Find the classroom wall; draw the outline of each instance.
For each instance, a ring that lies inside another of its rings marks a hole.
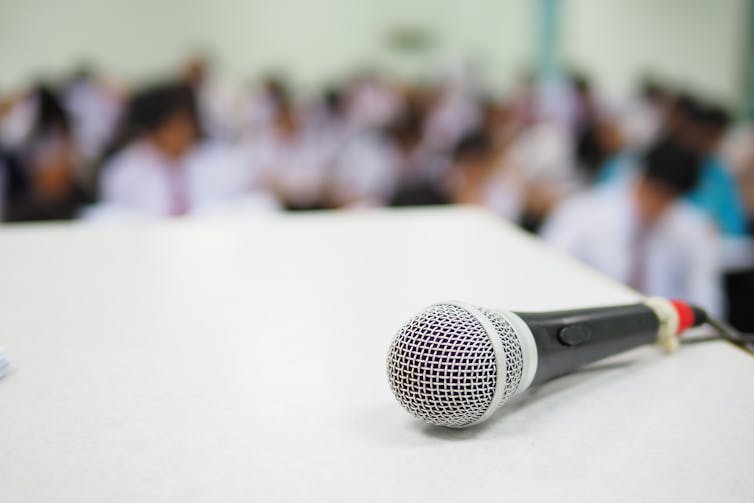
[[[747,21],[747,0],[569,0],[562,21],[565,32],[563,36],[563,59],[592,73],[609,92],[616,94],[625,93],[641,75],[648,72],[677,83],[709,97],[723,99],[732,105],[742,104],[744,98]]]
[[[462,56],[470,56],[495,86],[509,86],[533,61],[537,44],[537,0],[214,0],[206,3],[181,0],[0,0],[0,86],[7,87],[36,76],[60,73],[79,61],[89,61],[128,79],[140,79],[173,69],[186,54],[197,48],[208,48],[233,75],[246,76],[280,70],[302,85],[319,85],[357,68],[377,67],[408,76],[430,76],[440,64]],[[731,100],[741,99],[745,0],[564,0],[561,54],[566,61],[592,72],[610,93],[624,93],[645,69],[656,69],[658,74],[687,81],[706,92]],[[417,52],[396,52],[387,45],[387,32],[394,27],[422,29],[437,42],[431,47]]]
[[[210,2],[192,2],[184,0],[55,0],[1,0],[0,5],[0,59],[3,68],[0,84],[14,82],[39,73],[61,72],[75,61],[91,60],[129,78],[139,78],[174,67],[179,60],[195,48],[210,48],[218,60],[227,66],[231,72],[244,75],[280,69],[303,84],[325,81],[357,68],[378,66],[402,73],[420,74],[453,56],[471,54],[490,70],[493,79],[504,80],[509,71],[530,61],[531,44],[528,32],[532,22],[527,0],[501,2],[494,0],[474,0],[466,2],[452,0],[274,0],[214,0]],[[395,26],[406,28],[418,27],[430,33],[437,42],[433,49],[414,54],[395,54],[386,44],[386,31]]]

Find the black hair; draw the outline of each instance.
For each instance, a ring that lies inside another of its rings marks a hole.
[[[146,88],[136,93],[130,100],[113,142],[104,154],[101,164],[132,141],[141,136],[156,130],[175,114],[181,112],[188,113],[199,131],[199,120],[195,95],[193,89],[185,84],[171,82],[156,85]]]
[[[189,86],[182,84],[169,83],[151,87],[137,93],[131,100],[126,114],[125,127],[131,131],[138,134],[155,131],[173,115],[180,112],[188,113],[193,119],[197,120],[197,113],[195,96],[193,91]]]
[[[493,144],[489,135],[483,130],[477,130],[463,137],[456,145],[454,149],[453,156],[456,162],[473,161],[482,159],[488,156],[493,151]]]
[[[586,175],[591,179],[595,176],[609,156],[602,144],[600,140],[600,124],[593,122],[587,124],[579,130],[576,136],[576,156],[579,168],[584,170]]]
[[[570,79],[574,89],[580,94],[586,94],[590,92],[592,88],[591,83],[588,77],[584,74],[576,72],[574,72],[570,75]]]
[[[32,136],[43,134],[51,129],[56,129],[66,134],[70,134],[70,119],[61,102],[55,90],[45,84],[39,84],[34,88],[33,93],[37,100],[38,106],[32,130]]]
[[[660,184],[680,196],[684,195],[695,188],[698,182],[700,167],[700,159],[694,152],[681,146],[674,140],[667,138],[659,141],[649,148],[643,157],[643,174],[647,179]]]
[[[731,116],[723,107],[716,105],[710,105],[701,108],[698,113],[697,119],[700,124],[716,130],[724,130],[731,124]]]
[[[86,62],[83,62],[73,69],[70,75],[68,84],[72,84],[78,82],[83,82],[91,80],[96,78],[96,72],[93,66]]]
[[[673,102],[673,107],[675,111],[687,120],[696,121],[699,117],[703,108],[704,108],[701,102],[697,98],[690,94],[682,92],[675,96]]]
[[[641,96],[650,101],[656,101],[666,96],[668,92],[659,82],[649,75],[648,77],[643,78],[640,84],[640,92]]]
[[[412,143],[420,141],[423,133],[423,118],[417,107],[410,105],[386,128],[385,135],[389,138],[399,143]]]
[[[343,95],[341,90],[335,87],[330,87],[323,92],[322,100],[328,112],[334,115],[339,113],[342,111],[343,103]]]

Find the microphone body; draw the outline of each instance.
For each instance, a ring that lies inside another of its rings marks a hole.
[[[537,350],[537,368],[532,384],[538,384],[576,369],[582,366],[618,353],[655,342],[658,337],[660,321],[656,313],[643,303],[630,305],[541,313],[515,313],[528,327],[534,339]]]
[[[647,344],[657,342],[670,351],[678,346],[677,336],[687,328],[700,324],[706,315],[702,311],[680,302],[650,297],[644,303],[563,311],[538,313],[491,310],[459,302],[440,303],[431,306],[405,324],[396,336],[389,350],[387,361],[388,377],[394,396],[412,415],[432,424],[451,427],[466,427],[486,420],[501,406],[530,387],[609,356]]]

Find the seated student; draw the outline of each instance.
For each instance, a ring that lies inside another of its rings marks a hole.
[[[495,145],[489,133],[481,130],[464,137],[456,147],[454,154],[454,163],[452,176],[450,181],[452,201],[457,204],[480,205],[509,220],[516,220],[520,215],[523,203],[524,181],[522,176],[503,162],[505,150],[503,145]]]
[[[721,152],[726,164],[730,166],[736,179],[749,220],[749,232],[754,234],[754,123],[749,119],[738,125],[728,134]]]
[[[290,100],[290,92],[285,81],[280,76],[267,76],[258,87],[254,86],[241,95],[239,105],[239,132],[241,140],[250,138],[257,134],[261,134],[273,127],[280,108]]]
[[[646,294],[684,299],[717,313],[721,313],[720,280],[718,265],[717,233],[707,217],[682,199],[696,184],[700,162],[696,156],[674,142],[666,141],[654,145],[642,159],[640,172],[626,185],[598,188],[567,200],[558,207],[543,229],[543,238],[551,244],[612,277]]]
[[[620,163],[625,162],[626,153],[623,149],[623,139],[618,126],[615,122],[605,119],[595,119],[577,133],[575,148],[576,162],[580,177],[586,182],[600,181],[604,173],[620,167]]]
[[[138,213],[157,216],[182,215],[190,212],[191,204],[188,192],[185,161],[190,150],[197,143],[199,134],[193,93],[187,86],[173,84],[166,84],[149,89],[135,96],[130,104],[119,140],[120,147],[104,162],[99,185],[102,202]]]
[[[408,206],[444,204],[450,203],[446,183],[446,179],[449,167],[449,162],[445,156],[428,148],[423,135],[425,120],[417,106],[412,105],[408,107],[390,127],[385,131],[388,138],[392,144],[397,161],[397,172],[394,176],[394,184],[395,190],[390,199],[390,205],[397,206]]]
[[[719,147],[730,121],[726,112],[718,107],[701,107],[697,112],[692,130],[694,146],[703,158],[698,186],[688,196],[689,201],[709,214],[715,221],[724,235],[728,237],[735,237],[745,235],[747,230],[747,218],[741,195],[730,168],[718,153]]]
[[[661,135],[663,112],[670,98],[670,93],[662,85],[651,78],[646,78],[641,82],[638,94],[631,98],[619,112],[618,125],[627,150],[632,151],[640,151],[649,147]]]
[[[180,74],[181,82],[192,89],[196,98],[197,118],[203,133],[209,138],[217,141],[231,142],[237,138],[240,119],[238,110],[239,93],[233,84],[218,73],[216,67],[210,57],[201,51],[192,55],[184,62]]]
[[[694,129],[694,122],[702,105],[691,95],[684,93],[672,93],[666,90],[654,103],[657,120],[657,125],[654,131],[654,139],[647,144],[647,148],[655,142],[671,139],[685,146],[689,149],[694,150],[695,137],[692,133]],[[641,149],[631,148],[630,141],[625,150],[612,157],[601,165],[595,181],[604,184],[614,184],[625,183],[633,177],[638,168]]]
[[[665,124],[666,138],[670,138],[696,152],[702,159],[698,184],[687,196],[687,200],[705,212],[714,220],[724,237],[738,237],[744,235],[747,229],[747,221],[746,212],[737,186],[730,169],[718,154],[718,149],[729,122],[727,115],[722,109],[705,105],[688,96],[681,96],[676,98],[666,118]],[[598,177],[598,181],[604,183],[620,183],[630,179],[638,164],[632,155],[620,156],[620,162],[606,163]]]
[[[72,135],[69,118],[55,93],[45,86],[39,86],[30,95],[35,105],[34,115],[30,131],[18,147],[15,155],[6,156],[9,179],[8,196],[5,219],[12,221],[64,220],[77,217],[81,208],[90,200],[76,178],[79,159]],[[17,169],[12,169],[14,163],[10,161],[15,160]]]
[[[252,136],[245,144],[250,166],[256,178],[260,180],[259,185],[280,200],[288,210],[321,209],[324,205],[324,192],[325,174],[331,163],[335,152],[330,142],[323,138],[321,131],[307,129],[295,104],[286,98],[281,96],[271,125]]]
[[[395,190],[401,167],[401,156],[399,151],[389,140],[388,136],[372,131],[359,131],[347,137],[341,149],[337,152],[332,166],[327,175],[327,185],[326,189],[328,205],[332,207],[372,207],[386,205]]]
[[[80,179],[87,183],[92,183],[91,177],[92,173],[88,171],[100,158],[111,141],[117,127],[123,104],[123,91],[114,84],[97,75],[86,65],[77,70],[63,86],[61,96],[64,108],[71,118],[72,134],[82,158]]]

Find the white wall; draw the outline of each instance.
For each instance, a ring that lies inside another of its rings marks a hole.
[[[425,75],[450,56],[470,55],[497,86],[511,83],[534,58],[536,41],[536,0],[208,0],[0,0],[0,89],[35,76],[61,72],[81,60],[89,60],[114,73],[133,80],[174,69],[180,60],[196,47],[207,47],[236,75],[247,76],[280,69],[302,84],[318,84],[353,69],[375,64],[404,74]],[[590,71],[611,93],[624,93],[645,69],[689,83],[703,91],[730,100],[740,99],[745,0],[565,0],[562,53],[570,63]],[[417,26],[437,36],[438,47],[422,55],[411,57],[397,56],[385,47],[385,32],[393,26]]]
[[[746,28],[746,0],[568,0],[564,18],[564,58],[593,75],[610,94],[624,94],[644,73],[649,72],[664,79],[669,79],[694,91],[735,104],[741,103],[744,84],[744,59]]]
[[[284,70],[294,78],[305,83],[323,81],[353,69],[376,64],[416,74],[434,66],[450,54],[469,54],[480,60],[497,81],[505,81],[511,68],[522,67],[530,58],[532,43],[529,36],[532,18],[528,0],[501,1],[493,0],[297,0],[216,0],[200,2],[184,0],[0,0],[0,85],[18,81],[38,73],[60,72],[76,61],[89,59],[131,79],[176,67],[178,61],[194,48],[207,47],[235,73],[245,75],[273,70]],[[386,29],[395,26],[416,26],[434,33],[439,47],[420,58],[393,57],[385,44]]]

